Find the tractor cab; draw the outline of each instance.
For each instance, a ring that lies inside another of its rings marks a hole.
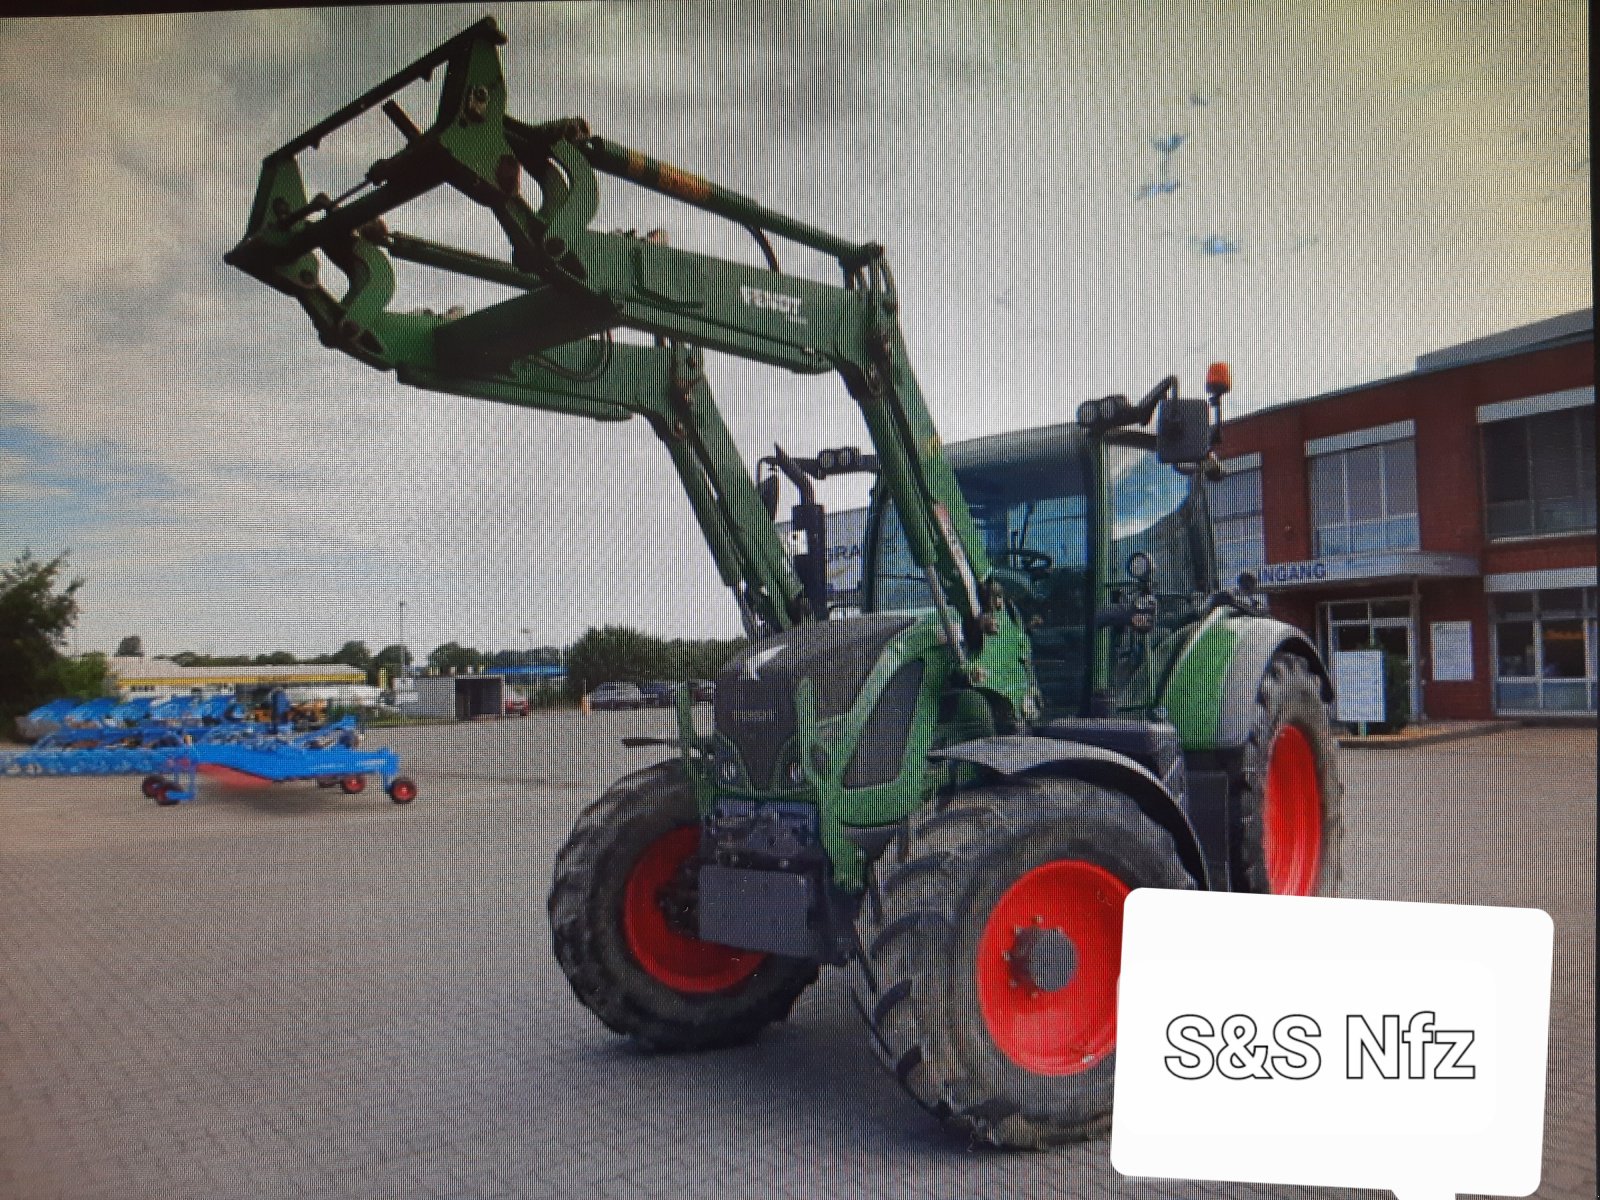
[[[1153,435],[1119,429],[1098,436],[1077,424],[1062,424],[952,444],[946,450],[1001,587],[1029,636],[1046,716],[1109,715],[1113,711],[1146,707],[1144,693],[1202,615],[1215,583],[1209,519],[1200,474],[1162,461]],[[926,581],[913,562],[893,502],[879,491],[869,517],[864,585],[865,609],[878,613],[932,611]]]

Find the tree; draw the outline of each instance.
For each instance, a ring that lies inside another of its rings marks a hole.
[[[396,643],[382,648],[368,666],[368,681],[376,686],[379,672],[386,672],[391,680],[400,674],[402,665],[402,653],[404,653],[404,662],[408,667],[414,659],[409,652]]]
[[[652,679],[683,680],[714,677],[723,662],[748,644],[746,639],[710,640],[677,639],[669,642],[627,627],[612,626],[588,630],[566,653],[567,689],[575,699],[600,683],[610,681],[637,683]]]
[[[115,653],[115,657],[143,657],[142,640],[139,635],[130,635],[121,639]]]
[[[460,673],[481,669],[485,662],[485,656],[474,648],[462,646],[458,643],[453,641],[439,646],[427,656],[429,666],[443,674]]]
[[[65,553],[43,564],[26,551],[8,566],[0,569],[0,713],[9,718],[51,698],[48,693],[59,683],[57,672],[67,631],[75,624],[79,611],[76,595],[85,582],[82,578],[63,580],[66,564]]]
[[[345,643],[339,650],[328,656],[327,662],[348,665],[366,671],[372,664],[372,655],[364,641],[352,640]]]
[[[613,681],[636,683],[658,677],[665,665],[661,641],[629,627],[608,626],[600,629],[589,629],[567,652],[567,674],[569,695],[577,697],[603,682]]]
[[[282,650],[265,654],[258,654],[253,661],[253,665],[294,665],[297,661],[296,657],[290,652]]]

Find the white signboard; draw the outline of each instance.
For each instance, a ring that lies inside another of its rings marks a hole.
[[[1380,650],[1335,653],[1333,666],[1336,695],[1336,716],[1339,721],[1380,723],[1385,720],[1383,654]]]
[[[1429,629],[1432,652],[1432,677],[1437,682],[1471,681],[1473,677],[1471,622],[1467,621],[1432,622]]]
[[[1441,1200],[1462,1194],[1527,1196],[1540,1185],[1554,925],[1539,910],[1152,889],[1129,894],[1124,909],[1110,1161],[1125,1176],[1391,1190],[1402,1200]],[[1169,1185],[1148,1194],[1191,1196],[1202,1189]]]

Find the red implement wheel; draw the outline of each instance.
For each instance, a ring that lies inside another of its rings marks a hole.
[[[882,1061],[913,1097],[966,1141],[1031,1149],[1089,1137],[1103,1130],[1109,1121],[1115,1069],[1116,1007],[1124,900],[1135,887],[1194,888],[1168,833],[1144,815],[1132,799],[1100,785],[1073,779],[1039,778],[1009,781],[958,792],[911,820],[900,841],[879,858],[858,925],[862,950],[854,975],[854,997]]]
[[[156,799],[159,792],[165,787],[165,780],[159,775],[152,774],[144,777],[141,783],[142,794],[148,799]]]
[[[699,821],[693,792],[680,762],[673,760],[621,779],[583,814],[559,856],[548,904],[555,953],[576,996],[609,1028],[657,1050],[707,1049],[750,1041],[767,1025],[785,1018],[799,994],[817,977],[816,962],[738,949],[705,941],[697,937]]]
[[[348,775],[339,780],[340,790],[347,795],[354,795],[363,792],[367,786],[365,775]]]
[[[172,794],[176,789],[172,783],[162,780],[157,787],[152,797],[159,806],[173,806],[179,803],[178,798]]]
[[[1286,895],[1332,895],[1336,889],[1340,871],[1341,824],[1339,807],[1343,791],[1337,773],[1336,746],[1319,680],[1301,657],[1280,653],[1261,680],[1252,727],[1234,779],[1232,807],[1237,819],[1233,840],[1232,884],[1235,890]]]
[[[415,800],[418,794],[418,789],[416,783],[408,777],[398,776],[389,785],[387,790],[392,802],[398,805],[404,805],[409,804]]]

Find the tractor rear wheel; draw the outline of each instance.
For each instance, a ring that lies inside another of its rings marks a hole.
[[[995,1145],[1033,1149],[1089,1137],[1106,1129],[1111,1113],[1123,902],[1135,887],[1194,888],[1169,836],[1121,793],[1079,780],[1044,778],[1001,783],[957,793],[911,821],[877,863],[858,926],[863,953],[855,968],[854,995],[881,1060],[913,1098],[963,1138]]]
[[[1302,657],[1281,653],[1273,659],[1260,684],[1252,726],[1232,786],[1232,808],[1236,822],[1232,869],[1235,890],[1286,895],[1334,895],[1340,878],[1342,829],[1340,806],[1343,790],[1337,773],[1336,746],[1320,682]]]
[[[767,1025],[785,1018],[799,995],[818,975],[817,962],[737,949],[698,938],[697,877],[700,826],[692,789],[681,763],[672,760],[622,778],[584,813],[557,858],[554,881],[548,903],[555,953],[577,997],[609,1028],[655,1050],[699,1050],[749,1042]]]

